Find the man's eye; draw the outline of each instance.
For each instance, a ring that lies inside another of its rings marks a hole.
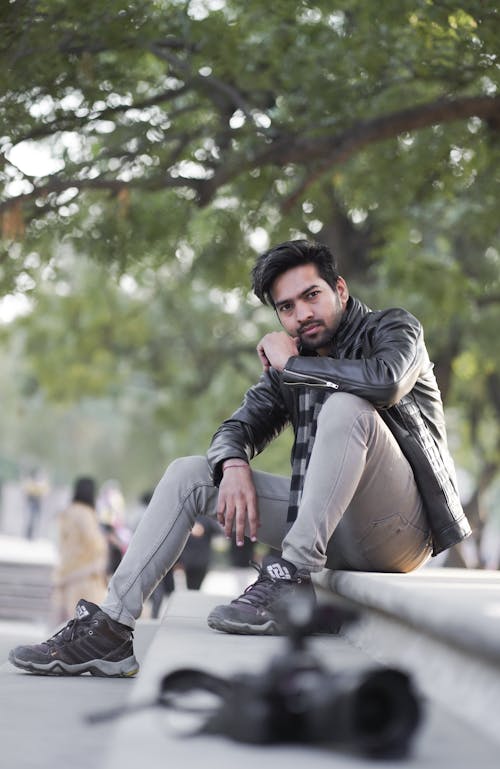
[[[291,310],[291,306],[290,304],[280,305],[279,310],[281,312],[288,312]]]

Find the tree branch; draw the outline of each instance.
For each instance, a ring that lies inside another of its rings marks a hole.
[[[319,164],[294,193],[288,197],[283,206],[284,211],[289,211],[310,185],[333,166],[344,163],[366,146],[393,138],[403,133],[419,130],[441,123],[447,123],[472,117],[476,117],[496,123],[500,118],[500,97],[477,96],[454,100],[442,99],[437,101],[358,123],[346,131],[333,137],[315,138],[298,138],[296,142],[278,148],[275,162],[282,164],[294,162],[304,163],[319,160]]]
[[[252,155],[234,155],[232,162],[226,158],[220,163],[212,178],[202,179],[170,176],[166,168],[156,177],[144,180],[135,180],[127,184],[132,187],[155,190],[166,188],[188,187],[196,191],[198,203],[201,207],[209,204],[220,187],[246,171],[270,165],[300,164],[305,167],[315,165],[314,171],[283,204],[284,211],[289,209],[317,177],[333,166],[343,163],[367,146],[394,138],[402,133],[414,131],[438,124],[461,120],[474,116],[487,121],[491,125],[500,124],[500,97],[476,96],[453,100],[443,99],[368,120],[356,122],[348,129],[337,134],[328,136],[315,136],[279,135],[273,139],[267,136],[265,149]],[[54,178],[29,192],[0,204],[0,212],[17,203],[53,192],[59,192],[69,187],[114,190],[121,189],[127,183],[114,179],[102,178],[81,180]]]
[[[283,204],[283,211],[289,210],[312,183],[328,169],[345,162],[367,146],[393,138],[403,133],[415,131],[441,123],[447,123],[472,117],[477,117],[488,121],[492,124],[500,120],[500,97],[474,96],[455,100],[443,99],[352,124],[349,128],[337,134],[327,136],[282,134],[267,144],[265,149],[240,163],[225,162],[211,179],[204,183],[200,203],[203,207],[209,203],[219,187],[245,171],[269,165],[281,166],[293,163],[309,167],[314,163],[314,170]]]
[[[55,178],[32,190],[5,201],[0,202],[0,215],[15,206],[37,198],[42,198],[51,194],[60,193],[70,188],[75,188],[80,192],[86,189],[100,190],[112,193],[117,193],[125,188],[130,188],[154,191],[170,188],[191,188],[198,194],[202,180],[189,178],[181,176],[175,177],[162,176],[145,179],[135,179],[131,182],[126,182],[121,180],[105,178],[73,179],[60,179]]]

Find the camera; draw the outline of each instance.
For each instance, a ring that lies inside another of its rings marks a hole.
[[[359,672],[331,672],[306,648],[305,639],[315,627],[324,626],[325,609],[312,610],[307,620],[307,610],[291,606],[284,624],[288,630],[287,645],[284,653],[272,660],[268,668],[258,675],[240,674],[229,680],[221,707],[215,711],[201,729],[202,733],[223,734],[237,741],[254,744],[295,743],[330,745],[362,753],[368,756],[392,758],[406,755],[421,718],[421,706],[409,676],[399,669],[379,667]],[[354,620],[352,612],[338,608],[333,610],[328,622],[338,626]]]
[[[346,624],[357,620],[358,614],[344,605],[317,605],[295,595],[293,602],[281,607],[280,625],[285,633],[285,650],[270,661],[267,668],[258,674],[242,673],[226,678],[198,669],[183,668],[169,672],[161,678],[157,698],[151,702],[122,707],[91,716],[87,719],[94,723],[117,717],[138,709],[160,706],[179,714],[196,716],[198,725],[193,734],[221,735],[242,743],[261,745],[280,743],[298,743],[333,747],[358,752],[373,758],[399,758],[407,755],[422,716],[421,706],[410,676],[401,670],[379,666],[356,672],[334,672],[321,663],[308,647],[307,637],[319,633],[337,633]]]

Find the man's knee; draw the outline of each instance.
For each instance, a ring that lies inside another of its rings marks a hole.
[[[213,496],[217,491],[213,484],[208,463],[205,456],[188,456],[176,459],[171,462],[156,488],[152,501],[156,499],[163,506],[175,507],[187,505],[193,514],[204,512],[212,514],[204,509],[211,506],[213,501]]]
[[[207,460],[205,456],[193,456],[180,457],[171,462],[167,470],[167,475],[174,475],[180,478],[188,480],[191,482],[202,481],[206,481],[209,477],[209,469]]]
[[[342,392],[338,393],[333,393],[322,406],[318,419],[319,424],[326,422],[330,425],[334,424],[339,425],[349,424],[361,414],[376,415],[377,413],[373,405],[369,401],[349,393]]]

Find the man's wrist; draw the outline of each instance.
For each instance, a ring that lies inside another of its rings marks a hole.
[[[222,463],[222,469],[223,473],[227,470],[225,469],[234,468],[249,467],[249,463],[244,460],[239,458],[229,458]]]

